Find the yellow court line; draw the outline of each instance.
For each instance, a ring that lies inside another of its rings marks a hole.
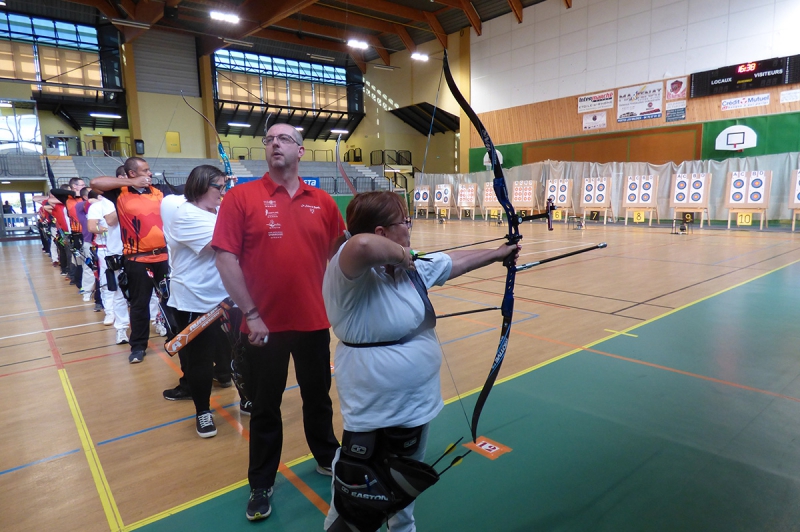
[[[766,272],[757,276],[694,301],[632,326],[622,331],[617,332],[560,355],[508,376],[497,380],[496,384],[504,383],[541,368],[552,363],[587,349],[623,334],[661,319],[697,304],[754,281],[798,263],[800,263],[800,259]],[[482,386],[443,401],[445,405],[450,404],[470,395],[481,392]]]
[[[123,522],[98,456],[95,446],[90,436],[85,420],[79,407],[75,393],[65,369],[59,369],[58,371],[76,427],[89,465],[102,506],[112,532],[123,530]]]
[[[614,333],[631,337],[638,338],[638,335],[631,334],[619,331],[607,329],[604,329],[604,331]]]

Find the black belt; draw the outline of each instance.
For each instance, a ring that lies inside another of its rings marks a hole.
[[[125,258],[129,258],[145,256],[157,256],[162,254],[166,254],[168,250],[166,246],[161,248],[158,248],[150,251],[127,254],[124,255]]]
[[[352,343],[342,340],[341,343],[349,347],[358,348],[381,347],[405,344],[423,332],[435,327],[436,319],[435,312],[427,294],[427,289],[419,274],[416,270],[405,270],[415,288],[421,297],[425,308],[425,315],[423,321],[418,327],[398,340],[363,343]]]

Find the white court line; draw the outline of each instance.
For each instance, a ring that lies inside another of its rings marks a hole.
[[[0,337],[0,341],[8,339],[16,338],[31,335],[63,330],[69,329],[89,326],[94,325],[100,325],[104,322],[99,321],[97,322],[93,322],[77,325],[63,327],[51,329],[47,329],[14,335],[10,336]]]
[[[87,306],[93,306],[90,304],[81,304],[79,305],[68,306],[49,309],[44,309],[43,312],[49,312],[57,310],[67,309]],[[0,315],[0,319],[11,317],[19,316],[29,314],[37,314],[39,313],[38,309],[33,311],[31,311],[14,314],[4,315]]]

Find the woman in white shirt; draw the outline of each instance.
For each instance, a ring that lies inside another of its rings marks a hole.
[[[217,211],[225,191],[225,174],[214,166],[202,165],[192,170],[183,190],[187,201],[178,207],[165,231],[171,266],[170,294],[168,305],[176,310],[175,317],[179,331],[200,316],[211,310],[228,295],[225,290],[215,264],[215,252],[210,245],[216,221]],[[217,435],[210,404],[215,351],[230,348],[226,336],[218,322],[208,327],[181,350],[181,355],[186,361],[185,371],[196,410],[196,432],[205,439]]]
[[[520,245],[502,245],[495,249],[460,251],[427,255],[424,260],[414,261],[410,248],[411,221],[402,198],[393,192],[371,192],[357,195],[346,208],[347,226],[351,236],[330,261],[323,281],[323,293],[327,314],[335,334],[340,340],[335,353],[336,383],[344,424],[343,442],[348,443],[350,437],[378,431],[377,442],[389,440],[381,434],[410,434],[408,441],[413,441],[413,453],[403,455],[420,462],[424,457],[429,423],[443,407],[440,389],[441,348],[434,332],[435,315],[427,295],[427,289],[463,274],[513,255],[515,262]],[[347,473],[336,469],[342,448],[334,461],[333,501],[324,528],[331,530],[344,530],[336,506],[349,504],[336,489],[336,477]],[[414,532],[413,502],[387,521],[391,532]],[[348,514],[360,517],[367,512],[356,505]]]

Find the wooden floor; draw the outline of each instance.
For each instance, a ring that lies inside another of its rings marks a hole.
[[[212,398],[219,435],[204,441],[195,434],[192,402],[165,402],[160,393],[178,382],[177,362],[164,354],[159,337],[153,337],[144,363],[128,365],[127,346],[115,346],[113,327],[103,327],[101,317],[62,278],[36,243],[12,243],[0,246],[0,266],[4,287],[0,302],[0,458],[0,530],[127,530],[140,528],[193,501],[243,485],[247,466],[247,418],[240,419],[234,389],[213,389]],[[697,230],[691,236],[670,235],[670,229],[592,225],[580,232],[559,224],[552,233],[539,223],[524,225],[522,260],[527,262],[575,250],[602,241],[609,247],[539,267],[517,275],[514,326],[501,377],[513,375],[541,364],[789,264],[800,261],[800,238],[788,232]],[[497,311],[441,320],[437,327],[448,365],[442,369],[442,389],[445,400],[481,387],[497,347],[500,319]],[[505,278],[504,268],[497,265],[464,276],[430,293],[438,314],[499,305]],[[478,222],[415,221],[411,244],[422,252],[504,235],[507,228]],[[300,464],[308,452],[302,433],[299,393],[291,374],[284,398],[284,464]],[[322,512],[328,501],[308,489],[308,499]],[[303,481],[284,467],[284,476],[302,492]],[[336,434],[341,434],[341,417],[334,416]],[[339,409],[334,390],[334,411]]]

